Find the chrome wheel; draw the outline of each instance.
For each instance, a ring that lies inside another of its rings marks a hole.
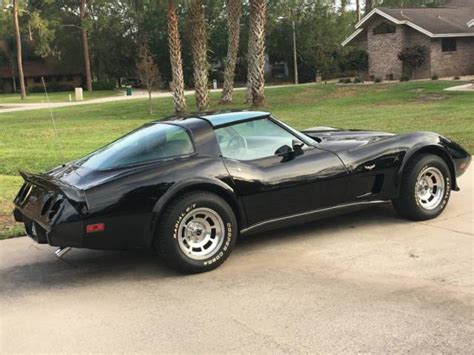
[[[215,254],[219,250],[223,243],[225,230],[224,223],[218,213],[211,209],[207,208],[196,208],[185,215],[182,219],[178,227],[178,241],[181,251],[190,258],[196,260],[201,260],[209,258]]]
[[[432,210],[439,206],[444,197],[445,187],[445,180],[443,175],[440,170],[434,167],[428,167],[423,169],[418,176],[417,181],[415,187],[415,193],[416,199],[419,205],[423,208],[427,210]]]

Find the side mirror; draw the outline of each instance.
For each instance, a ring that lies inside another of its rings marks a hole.
[[[292,148],[287,145],[283,145],[276,150],[274,154],[280,156],[284,156],[288,155],[292,153]]]
[[[301,141],[297,140],[293,140],[292,143],[292,148],[294,152],[298,154],[302,153],[304,145],[305,144]]]

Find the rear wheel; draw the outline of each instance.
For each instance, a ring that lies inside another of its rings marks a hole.
[[[161,218],[161,222],[158,228],[155,245],[160,254],[169,266],[181,272],[188,273],[196,273],[209,271],[221,265],[230,254],[235,244],[237,233],[237,225],[235,216],[231,208],[225,200],[212,193],[199,191],[186,194],[173,201],[167,208]]]
[[[445,161],[437,155],[420,155],[408,163],[402,178],[399,197],[392,201],[397,212],[404,217],[413,220],[426,220],[434,218],[441,214],[445,208],[449,199],[451,190],[451,178],[449,169]]]

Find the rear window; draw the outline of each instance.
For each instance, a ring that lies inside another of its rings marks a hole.
[[[77,164],[91,169],[102,170],[149,162],[156,160],[163,159],[192,154],[194,150],[191,138],[184,128],[168,124],[153,124],[136,130],[104,147],[96,151],[77,162]]]

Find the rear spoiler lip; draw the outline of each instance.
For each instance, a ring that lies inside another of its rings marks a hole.
[[[72,185],[48,175],[44,174],[35,174],[20,170],[19,173],[25,181],[50,189],[61,192],[69,199],[78,202],[87,202],[87,198],[84,190],[78,188]]]

